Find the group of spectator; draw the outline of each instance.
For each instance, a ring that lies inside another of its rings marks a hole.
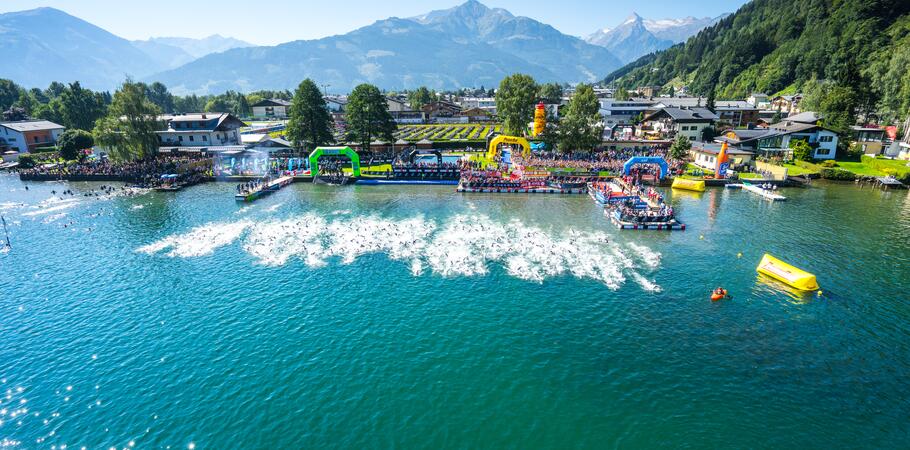
[[[206,176],[210,174],[211,166],[202,159],[185,156],[158,155],[158,157],[132,161],[116,162],[106,159],[93,160],[84,162],[72,162],[40,165],[30,169],[24,169],[19,172],[23,177],[36,176],[52,177],[58,179],[81,180],[102,179],[123,181],[144,187],[155,187],[163,184],[162,175],[173,174],[178,176],[176,181],[183,183],[195,183],[200,181]],[[172,178],[165,181],[172,184],[176,180]]]
[[[661,157],[672,164],[668,148],[663,146],[655,146],[647,148],[636,148],[608,149],[592,152],[561,153],[547,152],[536,153],[524,159],[513,154],[513,160],[526,167],[547,168],[561,168],[592,172],[599,172],[603,171],[615,173],[619,173],[622,169],[624,164],[631,158],[636,156],[655,157]]]

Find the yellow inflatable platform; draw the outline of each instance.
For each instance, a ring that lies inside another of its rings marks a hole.
[[[812,291],[820,289],[815,275],[799,269],[780,260],[766,253],[757,267],[757,272],[768,276],[784,283],[794,288],[805,291]]]
[[[672,188],[676,189],[680,189],[701,192],[705,191],[705,180],[692,180],[676,177],[672,184]]]

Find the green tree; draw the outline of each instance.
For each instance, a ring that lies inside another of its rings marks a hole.
[[[803,161],[807,161],[811,160],[812,149],[810,145],[806,140],[800,139],[791,139],[789,146],[793,154],[794,159]]]
[[[204,97],[200,97],[194,94],[183,97],[175,97],[174,102],[174,112],[178,112],[183,113],[204,111],[208,100]]]
[[[63,108],[61,100],[58,98],[54,98],[46,104],[40,105],[36,110],[34,117],[60,124],[66,125],[63,115]]]
[[[356,86],[349,96],[345,111],[347,131],[347,140],[361,143],[361,149],[366,152],[370,151],[370,143],[375,136],[387,141],[392,141],[397,125],[388,110],[388,105],[385,98],[376,86],[369,84],[361,84]]]
[[[60,111],[63,126],[70,128],[74,128],[84,130],[89,130],[93,129],[96,120],[104,116],[106,112],[107,107],[102,95],[95,93],[91,90],[82,88],[79,82],[70,83],[59,95]]]
[[[169,114],[175,112],[175,103],[174,96],[170,93],[165,85],[159,82],[153,82],[152,84],[147,86],[147,90],[146,94],[150,101],[156,105],[165,113]]]
[[[424,106],[432,102],[436,101],[436,92],[429,90],[426,86],[422,86],[408,94],[408,101],[412,110],[420,110]]]
[[[204,112],[230,112],[232,108],[228,102],[227,98],[222,96],[218,96],[209,100],[204,107]]]
[[[88,149],[94,146],[94,139],[91,133],[78,129],[68,129],[59,136],[57,143],[59,150],[60,156],[67,160],[83,160],[86,154],[82,150]]]
[[[712,124],[702,129],[701,136],[703,142],[711,142],[717,135],[717,131]]]
[[[561,102],[564,91],[561,85],[557,83],[547,83],[540,85],[538,96],[540,100],[547,104],[558,104]]]
[[[19,98],[20,94],[23,90],[22,88],[12,81],[7,79],[0,79],[0,111],[5,111],[11,107]]]
[[[614,95],[614,99],[617,101],[625,101],[629,100],[631,96],[629,92],[623,87],[619,87],[616,91]]]
[[[297,89],[291,102],[287,132],[288,137],[296,147],[308,151],[325,144],[334,142],[333,131],[334,122],[329,112],[324,98],[318,87],[312,80],[308,78],[301,82]]]
[[[20,93],[18,100],[14,104],[14,106],[20,108],[25,111],[26,115],[30,116],[34,113],[39,105],[38,101],[27,91],[23,89]]]
[[[45,95],[50,99],[59,97],[66,88],[66,85],[60,82],[55,81],[51,83],[45,91]]]
[[[591,85],[585,84],[579,84],[576,88],[575,92],[566,107],[558,126],[558,145],[561,152],[566,152],[578,150],[587,151],[592,151],[601,141],[603,130],[602,120],[599,110],[600,105]]]
[[[676,139],[671,146],[669,150],[669,155],[671,159],[679,160],[683,160],[687,157],[692,146],[690,141],[687,137],[680,135]]]
[[[531,76],[520,74],[512,74],[501,81],[496,94],[496,100],[497,114],[503,123],[504,134],[520,136],[524,135],[528,123],[532,120],[538,92],[537,84]]]
[[[113,156],[123,160],[140,159],[149,157],[155,154],[158,146],[158,138],[155,132],[161,127],[157,116],[161,113],[159,108],[147,98],[144,85],[135,82],[128,78],[114,95],[107,116],[98,121],[93,132],[96,141],[99,145],[109,148]]]
[[[804,86],[805,92],[804,97],[800,104],[800,108],[805,111],[814,111],[820,113],[823,118],[824,126],[836,132],[842,136],[846,136],[849,131],[849,127],[856,123],[856,109],[858,105],[857,93],[854,88],[829,81],[819,81],[811,80]]]
[[[714,112],[716,111],[716,91],[713,86],[708,92],[706,100],[706,104],[705,106],[709,111]]]

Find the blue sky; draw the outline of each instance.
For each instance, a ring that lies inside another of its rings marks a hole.
[[[54,7],[93,23],[124,38],[143,39],[153,36],[173,36],[202,37],[217,33],[242,39],[256,44],[271,45],[298,39],[313,39],[335,34],[341,34],[391,16],[408,17],[461,4],[463,0],[384,1],[372,0],[265,0],[259,1],[239,0],[1,0],[0,12],[16,11],[44,6]],[[715,16],[738,9],[746,0],[652,0],[644,1],[590,0],[480,0],[488,6],[505,8],[517,15],[527,16],[552,25],[566,34],[582,36],[601,28],[616,26],[633,12],[650,19]]]

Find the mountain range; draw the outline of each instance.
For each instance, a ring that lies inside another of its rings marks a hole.
[[[874,111],[882,116],[903,117],[910,112],[910,6],[908,0],[814,0],[810,2],[794,2],[790,0],[753,0],[728,17],[681,44],[659,53],[642,58],[607,76],[606,81],[625,87],[684,85],[693,93],[721,98],[742,98],[756,91],[772,95],[802,92],[805,96],[800,106],[824,113],[828,124],[839,122],[843,129],[852,124],[855,111]]]
[[[562,33],[551,26],[527,17],[515,16],[503,9],[489,8],[474,0],[469,1],[451,9],[434,11],[418,17],[384,19],[346,34],[314,40],[299,40],[276,46],[235,49],[204,57],[176,69],[157,74],[153,78],[166,84],[176,92],[218,92],[226,89],[293,88],[301,79],[309,77],[331,85],[334,90],[344,92],[363,82],[369,82],[389,89],[414,88],[423,85],[438,89],[497,84],[503,77],[516,72],[527,73],[539,81],[573,82],[594,81],[623,64],[607,49]]]
[[[154,59],[162,69],[172,69],[212,53],[217,53],[236,48],[251,47],[255,45],[240,40],[215,34],[207,37],[199,39],[180,37],[154,37],[147,40],[135,40],[131,43]]]
[[[664,50],[674,45],[685,41],[705,28],[713,25],[730,14],[725,14],[714,18],[706,17],[702,18],[688,17],[680,19],[670,19],[650,20],[644,19],[634,12],[630,17],[614,28],[604,28],[589,35],[584,39],[589,43],[607,48],[625,64],[632,62],[643,56],[657,51]]]
[[[163,70],[181,65],[210,53],[251,45],[242,41],[217,35],[202,39],[180,38],[155,38],[145,41],[128,41],[90,23],[53,8],[44,7],[31,10],[0,14],[0,51],[6,63],[0,68],[0,77],[8,78],[30,87],[45,87],[53,81],[69,82],[78,80],[84,86],[96,89],[113,89],[128,75],[143,78]]]
[[[30,87],[45,87],[52,81],[78,81],[92,89],[113,89],[128,75],[138,80],[163,82],[175,93],[219,93],[226,90],[291,89],[307,76],[332,87],[333,91],[344,92],[365,81],[390,89],[414,88],[423,85],[437,89],[497,85],[502,78],[514,72],[528,73],[540,82],[594,82],[641,55],[666,48],[714,20],[689,18],[647,21],[635,15],[617,28],[587,40],[565,34],[551,26],[528,17],[516,16],[504,9],[488,7],[475,0],[469,0],[459,6],[414,17],[385,19],[347,33],[313,40],[299,40],[273,46],[257,46],[235,39],[216,35],[201,39],[162,37],[136,41],[126,40],[90,23],[53,8],[43,8],[0,15],[0,54],[17,63],[0,66],[0,75]]]

